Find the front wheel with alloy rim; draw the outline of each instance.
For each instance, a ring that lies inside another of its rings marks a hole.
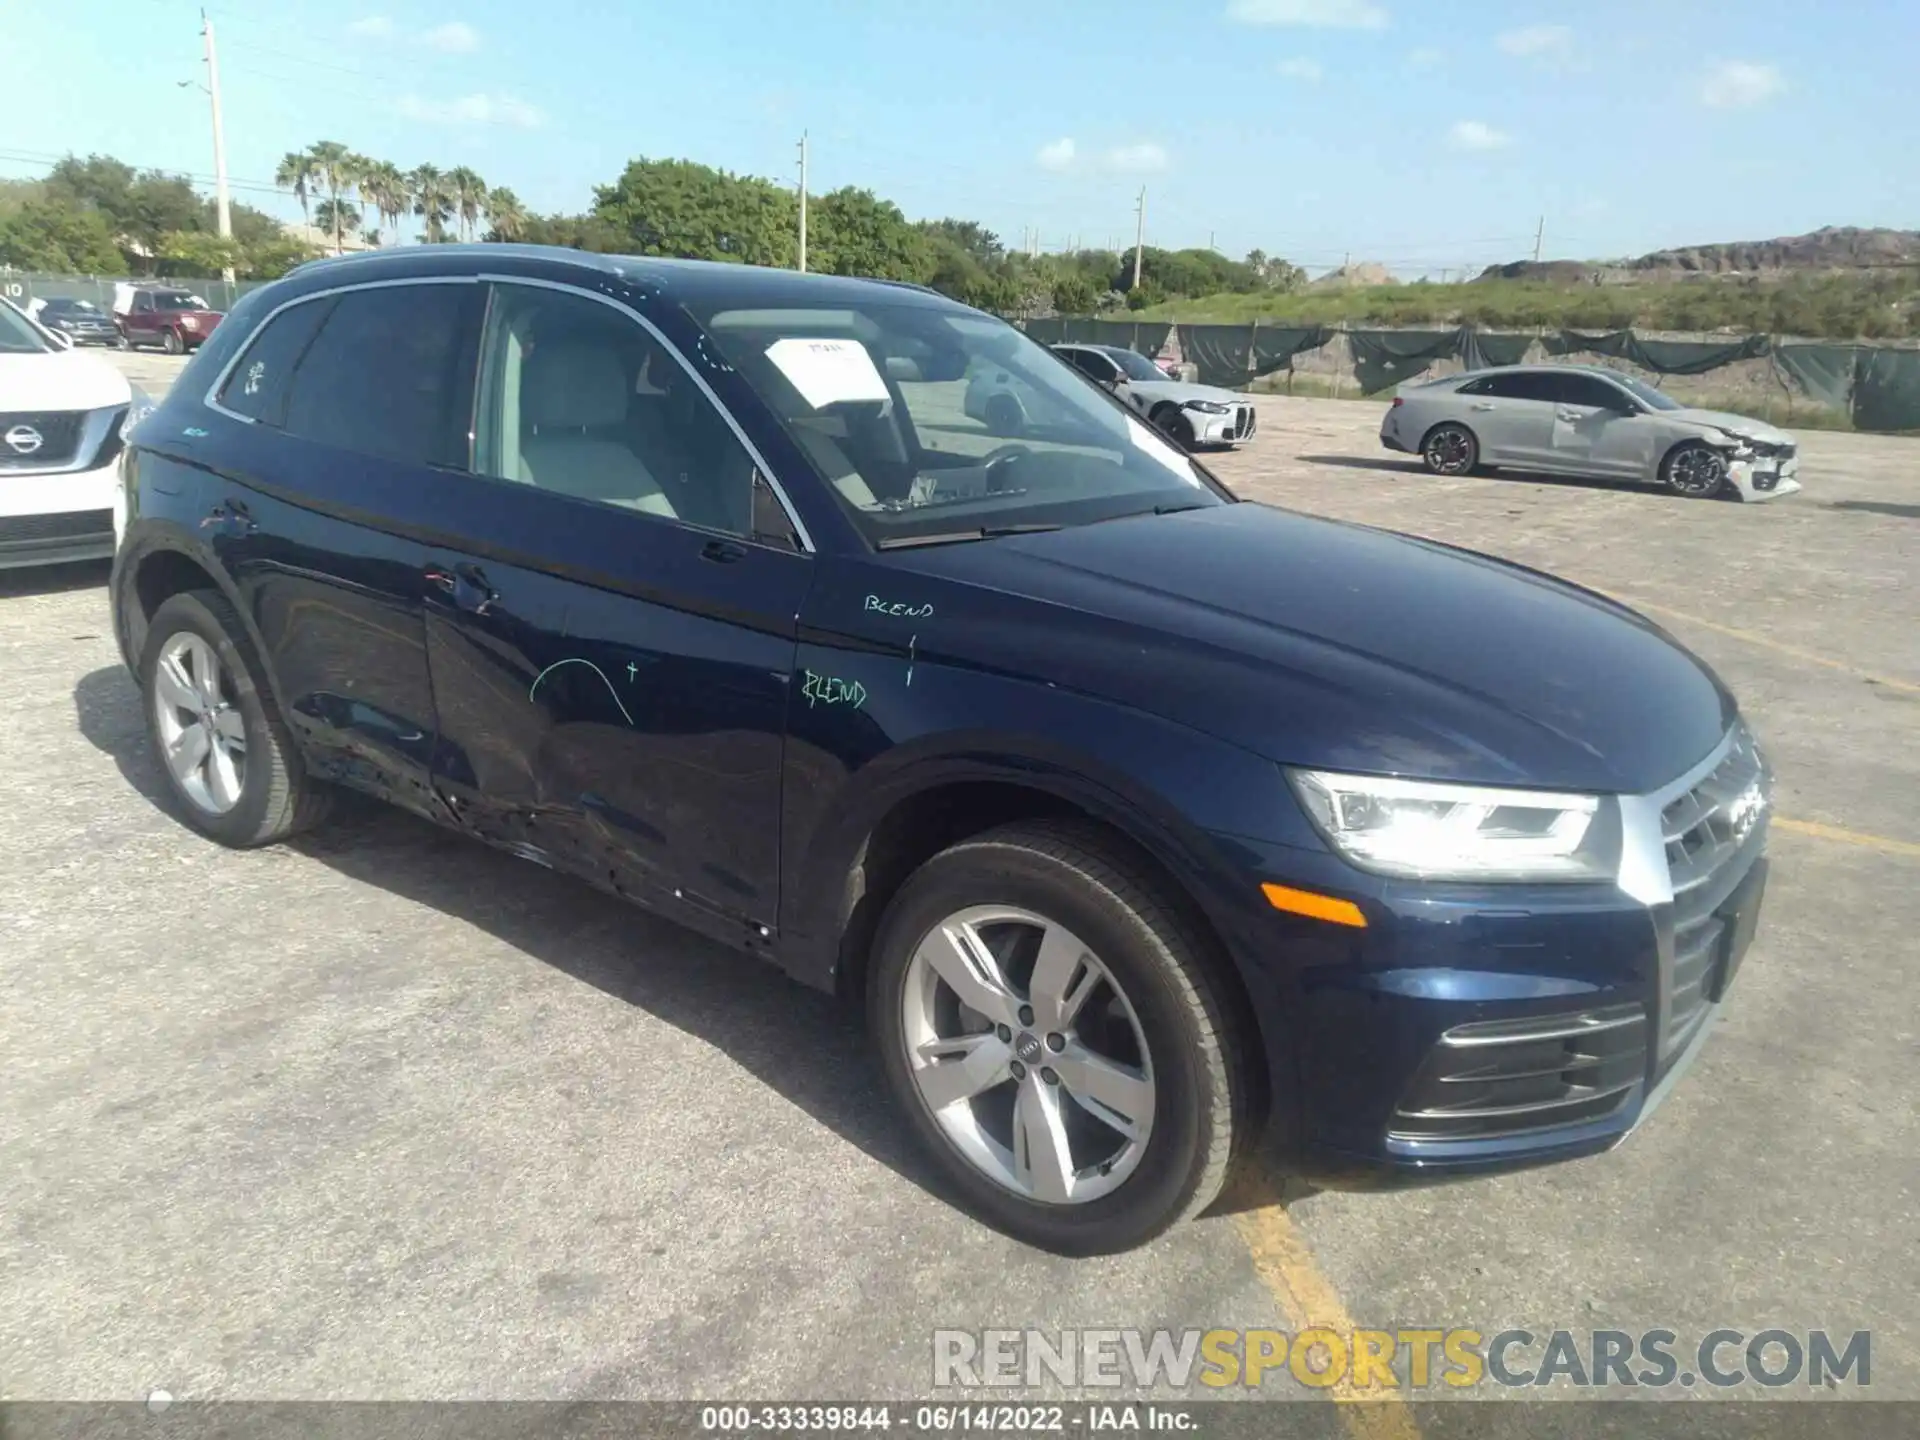
[[[1729,475],[1727,457],[1720,451],[1702,442],[1688,442],[1677,447],[1669,453],[1662,465],[1661,478],[1671,491],[1686,498],[1707,499],[1714,498],[1726,488]]]
[[[1427,469],[1434,474],[1446,476],[1460,476],[1469,474],[1476,468],[1479,458],[1477,437],[1463,425],[1446,423],[1437,426],[1429,432],[1422,443],[1421,454]]]
[[[246,848],[278,841],[320,819],[328,793],[310,780],[270,694],[264,689],[236,613],[218,591],[199,591],[173,595],[152,616],[138,668],[150,742],[182,815],[195,829],[228,846]]]
[[[1176,405],[1163,405],[1152,417],[1153,422],[1169,440],[1185,452],[1195,448],[1197,441],[1196,433],[1190,419]]]
[[[1066,1255],[1110,1254],[1142,1244],[1209,1205],[1224,1182],[1235,1136],[1245,1130],[1250,1088],[1240,1071],[1245,1057],[1222,1003],[1212,953],[1134,857],[1093,826],[1036,823],[1010,826],[962,842],[932,858],[901,887],[884,916],[870,968],[869,1011],[891,1088],[959,1194],[981,1218],[1023,1241]]]

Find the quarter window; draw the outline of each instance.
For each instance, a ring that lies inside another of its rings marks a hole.
[[[268,321],[230,372],[216,399],[223,408],[277,428],[284,424],[287,382],[333,308],[333,296],[293,305]]]
[[[481,474],[573,497],[744,536],[754,534],[756,465],[736,435],[677,359],[630,317],[603,303],[567,292],[503,283],[495,285],[483,341],[475,467]]]

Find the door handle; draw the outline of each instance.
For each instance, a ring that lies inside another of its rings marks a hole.
[[[1496,407],[1490,402],[1479,402],[1471,405],[1470,410],[1474,412],[1485,412],[1494,410]]]
[[[1583,418],[1583,413],[1563,408],[1556,412],[1558,420],[1568,422],[1576,422]]]
[[[463,563],[452,566],[430,565],[422,574],[425,581],[449,597],[456,608],[481,616],[488,615],[491,606],[501,597],[490,585],[484,572],[479,566]]]
[[[744,558],[747,553],[746,547],[734,541],[716,539],[706,542],[700,553],[702,559],[721,564],[729,564]]]

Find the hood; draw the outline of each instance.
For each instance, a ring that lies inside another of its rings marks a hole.
[[[1791,443],[1792,437],[1787,433],[1763,421],[1732,413],[1686,407],[1675,411],[1664,412],[1659,418],[1690,424],[1711,426],[1727,430],[1735,434],[1773,444]]]
[[[1183,404],[1193,400],[1205,400],[1228,405],[1246,402],[1247,397],[1226,389],[1188,382],[1169,379],[1162,381],[1129,381],[1128,388],[1133,393],[1156,402],[1172,400]]]
[[[116,368],[96,356],[69,350],[36,354],[0,354],[0,412],[18,412],[97,409],[130,402],[130,384]]]
[[[1245,503],[1169,516],[1146,516],[969,545],[900,552],[913,568],[971,583],[976,593],[942,622],[943,638],[973,663],[1043,679],[1165,716],[1284,764],[1468,782],[1634,794],[1669,782],[1711,751],[1735,716],[1734,703],[1708,669],[1651,622],[1614,602],[1537,572],[1438,544]]]

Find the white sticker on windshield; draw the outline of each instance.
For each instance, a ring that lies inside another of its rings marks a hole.
[[[1129,435],[1135,445],[1195,488],[1204,488],[1192,466],[1183,455],[1158,433],[1140,421],[1128,415],[1127,420]]]
[[[811,408],[819,410],[835,403],[853,401],[884,401],[890,398],[885,383],[866,348],[857,340],[797,338],[780,339],[765,352]]]

